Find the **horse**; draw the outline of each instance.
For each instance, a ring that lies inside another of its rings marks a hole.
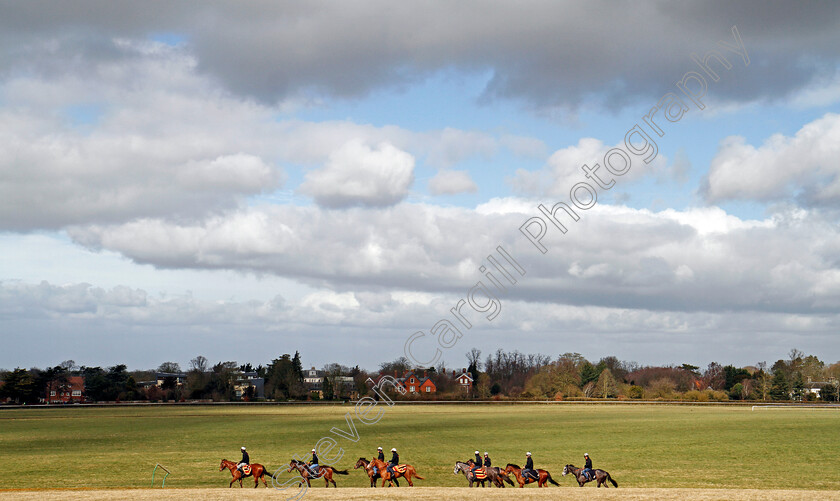
[[[226,468],[231,471],[233,478],[230,483],[229,487],[231,487],[234,482],[238,480],[240,484],[243,488],[242,479],[249,476],[253,476],[255,481],[254,489],[258,487],[259,481],[261,479],[266,487],[268,487],[266,480],[264,477],[267,473],[270,477],[275,478],[273,474],[267,472],[265,467],[258,463],[250,464],[250,472],[247,474],[243,474],[243,472],[237,468],[237,463],[222,458],[219,469],[220,472]]]
[[[504,482],[506,482],[513,487],[514,484],[510,479],[505,471],[498,467],[483,467],[485,471],[492,475],[499,477],[492,479],[493,482],[497,487],[504,488]],[[466,463],[472,468],[476,465],[473,459],[469,459]]]
[[[568,463],[564,468],[563,473],[564,477],[568,473],[573,474],[578,482],[580,487],[582,487],[588,482],[596,479],[598,488],[603,484],[605,488],[609,488],[608,481],[613,484],[613,486],[617,488],[618,484],[607,471],[599,469],[592,470],[594,473],[594,479],[590,479],[583,475],[583,468],[578,468]]]
[[[469,482],[469,486],[473,488],[473,483],[480,483],[482,487],[485,487],[485,482],[489,480],[494,485],[503,489],[505,480],[511,485],[514,483],[508,478],[506,474],[496,467],[482,467],[473,474],[472,469],[475,463],[471,460],[467,462],[456,462],[453,474],[463,473]]]
[[[378,471],[374,472],[374,467],[368,462],[366,458],[360,457],[355,465],[354,469],[359,469],[357,468],[363,467],[368,475],[370,479],[371,487],[376,487],[376,479],[381,477]],[[397,479],[392,479],[398,488],[399,487],[399,483]]]
[[[370,466],[375,466],[378,470],[379,474],[382,479],[382,487],[385,487],[385,480],[389,481],[389,488],[391,482],[402,476],[408,481],[409,486],[413,486],[412,477],[422,480],[426,479],[418,475],[414,467],[409,464],[401,464],[392,467],[394,473],[388,472],[386,463],[378,459],[375,459],[370,462]]]
[[[333,474],[345,475],[349,475],[348,470],[338,470],[331,466],[320,466],[320,472],[316,475],[312,474],[307,464],[301,461],[294,459],[292,459],[289,464],[288,472],[290,472],[294,469],[297,469],[301,477],[305,479],[308,486],[311,487],[310,478],[324,478],[327,489],[332,481],[333,486],[337,487],[336,483],[333,479]]]
[[[535,481],[532,476],[524,477],[522,474],[521,469],[518,465],[508,463],[504,471],[509,474],[512,473],[515,477],[521,489],[527,484]],[[549,482],[557,487],[560,484],[553,480],[548,470],[538,469],[536,470],[538,477],[537,482],[539,487],[546,487]]]

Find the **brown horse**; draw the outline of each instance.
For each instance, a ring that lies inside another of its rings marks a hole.
[[[409,486],[413,486],[412,477],[423,480],[426,480],[417,474],[415,468],[409,464],[401,464],[393,467],[394,473],[388,472],[386,463],[378,459],[375,459],[370,462],[370,465],[376,467],[383,480],[382,485],[384,488],[386,479],[389,483],[389,488],[391,480],[395,481],[400,477],[404,477],[408,482]]]
[[[376,487],[376,481],[380,476],[378,471],[379,470],[375,471],[373,466],[368,462],[366,458],[360,457],[355,465],[354,469],[357,469],[361,467],[364,468],[370,479],[371,487]],[[392,479],[398,488],[399,487],[399,483],[397,479]]]
[[[272,474],[268,473],[263,465],[256,463],[250,464],[250,473],[242,475],[244,473],[237,468],[237,463],[222,458],[219,469],[220,472],[226,468],[231,471],[233,478],[230,483],[229,487],[232,487],[232,484],[238,480],[242,488],[242,479],[249,476],[253,476],[255,483],[254,488],[258,487],[259,481],[261,479],[266,487],[268,487],[265,477],[267,473],[271,478],[275,478]]]
[[[608,481],[613,484],[613,486],[617,488],[618,486],[617,481],[613,480],[609,473],[604,470],[598,469],[591,470],[594,472],[594,479],[590,479],[583,475],[583,468],[578,468],[568,463],[564,468],[563,473],[564,477],[568,473],[573,474],[578,482],[580,487],[583,487],[588,481],[597,480],[597,487],[604,485],[605,488],[609,488]]]
[[[315,475],[312,474],[307,464],[299,460],[291,459],[288,471],[290,472],[295,468],[306,481],[308,486],[311,487],[310,478],[323,478],[327,488],[331,482],[335,488],[337,486],[333,478],[333,474],[345,475],[349,475],[348,470],[338,470],[330,466],[320,466],[319,474]]]
[[[512,486],[514,485],[505,472],[497,467],[482,467],[473,474],[472,469],[475,464],[472,460],[465,462],[455,462],[454,474],[463,473],[472,488],[474,482],[479,483],[481,487],[485,487],[485,482],[490,481],[492,485],[502,488],[505,488],[504,481]]]
[[[504,471],[509,474],[513,474],[519,484],[520,488],[522,488],[527,484],[536,481],[531,477],[524,477],[519,466],[515,464],[507,464],[507,465]],[[537,482],[539,487],[546,487],[549,482],[554,485],[559,486],[557,482],[553,480],[550,474],[547,470],[537,469],[538,478]]]

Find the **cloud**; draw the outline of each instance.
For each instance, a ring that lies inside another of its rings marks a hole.
[[[384,210],[355,208],[339,212],[314,207],[259,207],[216,216],[196,225],[146,219],[123,225],[75,227],[68,231],[73,240],[90,248],[112,250],[136,261],[164,268],[226,269],[275,275],[342,292],[364,290],[408,290],[437,294],[462,294],[477,281],[486,279],[478,270],[498,245],[502,245],[527,269],[527,277],[507,292],[509,298],[529,302],[668,311],[770,311],[804,314],[824,313],[840,306],[839,265],[834,253],[840,249],[840,234],[826,215],[808,211],[780,212],[765,220],[745,220],[714,208],[654,212],[601,204],[582,214],[579,223],[568,222],[569,232],[550,231],[543,240],[549,254],[541,255],[517,230],[528,218],[537,214],[536,203],[501,198],[474,210],[402,203]],[[756,242],[761,242],[761,252],[756,252]]]
[[[626,148],[623,143],[612,146],[605,145],[601,140],[593,138],[581,138],[577,144],[560,149],[551,154],[544,167],[538,170],[517,169],[510,182],[515,192],[521,195],[542,197],[547,196],[568,197],[572,186],[579,182],[587,182],[601,192],[595,180],[588,180],[585,173],[581,168],[584,164],[594,169],[596,164],[600,166],[594,173],[608,186],[613,179],[617,183],[624,183],[652,174],[660,178],[669,178],[681,176],[684,170],[683,164],[675,164],[669,170],[666,157],[658,155],[647,165],[641,158],[628,154],[632,163],[629,171],[620,177],[610,174],[605,167],[604,155],[613,148],[619,148],[626,152]]]
[[[429,182],[429,189],[432,194],[437,195],[445,195],[463,193],[467,192],[474,193],[479,189],[466,171],[440,170]]]
[[[405,198],[414,179],[414,158],[409,154],[387,143],[381,143],[373,149],[360,141],[350,141],[334,152],[330,157],[324,167],[308,173],[300,189],[301,193],[312,196],[320,206],[332,208],[344,208],[353,206],[378,207],[393,205]]]
[[[829,113],[804,126],[792,137],[776,134],[770,137],[759,147],[749,145],[743,137],[731,136],[723,140],[711,164],[703,190],[704,197],[711,202],[734,200],[780,201],[796,198],[807,206],[836,206],[840,200],[840,164],[836,161],[840,153],[840,115]]]
[[[299,5],[255,2],[245,6],[203,2],[161,6],[151,11],[120,3],[104,8],[99,4],[57,6],[34,1],[8,6],[0,23],[6,49],[0,55],[0,69],[32,62],[44,71],[62,70],[86,59],[119,60],[128,56],[115,51],[106,42],[114,38],[142,38],[154,33],[176,33],[195,56],[198,70],[223,83],[230,92],[269,103],[308,96],[360,97],[378,88],[394,88],[415,82],[448,68],[464,74],[492,74],[480,96],[485,99],[514,99],[534,107],[572,109],[591,101],[616,110],[642,99],[657,99],[665,88],[692,67],[691,53],[705,54],[719,40],[731,41],[730,26],[737,24],[754,65],[715,85],[715,93],[723,99],[742,101],[780,99],[823,79],[827,68],[837,68],[840,43],[838,5],[828,4],[801,5],[794,9],[785,3],[737,2],[619,4],[603,1],[582,3],[531,2],[526,10],[514,4],[496,4],[489,10],[483,2],[427,2],[420,6],[372,1],[350,5],[316,2]],[[42,65],[44,45],[60,56]],[[607,33],[592,35],[595,26],[611,26]],[[44,17],[45,8],[54,14]]]

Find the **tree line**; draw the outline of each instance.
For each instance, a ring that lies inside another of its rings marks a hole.
[[[213,365],[203,356],[193,358],[185,372],[176,362],[164,362],[154,371],[130,371],[122,364],[106,367],[79,367],[71,359],[53,367],[0,371],[0,399],[16,403],[37,403],[47,399],[51,391],[61,392],[69,388],[69,377],[78,376],[84,380],[84,395],[87,401],[175,401],[198,400],[227,401],[256,399],[254,387],[245,383],[245,392],[236,392],[243,384],[242,374],[248,372],[264,379],[265,399],[278,401],[324,399],[350,399],[369,394],[368,378],[376,379],[381,375],[402,375],[411,370],[432,380],[438,390],[432,394],[394,396],[399,398],[444,399],[576,399],[597,398],[706,401],[739,400],[772,401],[840,401],[840,362],[828,365],[817,357],[794,349],[771,365],[761,361],[753,366],[739,367],[712,362],[704,368],[688,364],[660,366],[642,366],[610,355],[592,362],[578,353],[563,353],[554,358],[547,355],[498,350],[482,359],[482,351],[474,347],[466,356],[465,367],[448,368],[443,362],[434,367],[413,367],[405,357],[381,363],[375,372],[333,363],[322,366],[323,378],[317,392],[304,382],[303,364],[299,353],[282,355],[265,365],[240,364],[233,361],[220,361]],[[468,389],[458,385],[457,378],[465,371],[471,375],[473,383]],[[168,373],[159,386],[156,380],[157,373]]]

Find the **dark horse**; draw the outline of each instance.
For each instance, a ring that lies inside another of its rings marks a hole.
[[[368,475],[370,480],[371,487],[376,487],[376,480],[381,477],[378,471],[374,472],[374,466],[369,463],[365,457],[360,457],[355,465],[354,469],[359,469],[357,468],[363,467]],[[399,487],[399,483],[397,479],[392,479],[398,488]]]
[[[512,473],[515,477],[521,489],[527,484],[535,481],[532,476],[525,477],[522,475],[521,468],[515,464],[506,464],[505,472],[509,474]],[[539,487],[547,487],[547,483],[550,483],[554,485],[559,486],[557,482],[553,480],[548,470],[538,469],[536,470],[538,477],[537,482]]]
[[[375,466],[378,470],[379,474],[383,480],[382,483],[383,488],[386,480],[389,481],[389,488],[391,480],[395,481],[399,477],[403,477],[408,481],[409,486],[413,486],[412,477],[422,480],[426,479],[418,475],[414,467],[409,464],[401,464],[392,467],[393,473],[388,471],[386,463],[378,459],[374,459],[368,464],[371,466]]]
[[[495,467],[481,467],[473,475],[472,469],[475,464],[471,459],[467,462],[456,462],[453,474],[463,473],[469,482],[469,486],[472,487],[474,482],[479,483],[485,488],[485,482],[488,481],[500,488],[504,488],[504,482],[514,485],[512,481],[508,478],[506,473],[499,468]]]
[[[229,486],[230,488],[234,482],[238,480],[242,488],[242,479],[249,476],[253,476],[255,483],[254,488],[258,487],[259,481],[261,479],[266,487],[268,487],[265,477],[266,474],[275,479],[273,475],[267,472],[265,467],[257,462],[250,465],[250,472],[243,475],[243,472],[237,469],[237,463],[224,459],[222,459],[220,464],[219,471],[222,471],[226,468],[231,471],[233,478]]]
[[[324,478],[326,486],[328,488],[331,481],[333,486],[338,487],[333,479],[333,474],[345,475],[349,475],[348,470],[338,470],[330,466],[321,466],[318,474],[316,475],[312,474],[307,464],[301,461],[292,459],[288,470],[290,473],[293,469],[297,469],[301,477],[305,479],[308,486],[311,487],[310,479],[315,478]]]
[[[597,487],[605,486],[603,487],[608,488],[607,481],[613,484],[613,486],[617,488],[618,486],[617,482],[613,479],[607,471],[599,469],[592,470],[594,473],[594,479],[590,479],[583,475],[583,468],[578,468],[568,463],[564,468],[563,473],[564,476],[569,473],[573,474],[578,482],[580,487],[583,487],[588,481],[597,480]]]

